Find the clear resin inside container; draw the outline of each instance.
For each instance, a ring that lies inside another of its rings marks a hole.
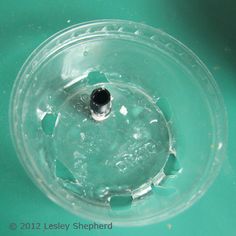
[[[70,171],[76,182],[66,182],[65,185],[68,189],[79,193],[88,200],[104,203],[108,203],[109,199],[114,195],[126,194],[126,193],[134,195],[137,190],[144,185],[150,186],[166,162],[169,152],[169,133],[168,126],[161,112],[148,95],[138,88],[128,85],[107,82],[109,83],[98,84],[107,88],[112,95],[112,105],[111,112],[106,120],[100,121],[94,120],[91,116],[89,106],[89,100],[91,92],[97,85],[87,85],[81,88],[77,87],[75,93],[68,96],[64,103],[56,108],[58,118],[57,123],[52,134],[51,144],[54,148],[55,155],[60,162]],[[63,176],[60,180],[64,181]]]
[[[33,180],[48,197],[63,207],[78,215],[97,221],[108,222],[118,225],[143,225],[161,221],[177,214],[193,204],[205,191],[216,175],[223,159],[226,141],[226,126],[224,106],[221,96],[211,75],[199,59],[188,49],[170,36],[154,28],[133,22],[116,20],[103,20],[77,25],[60,32],[50,38],[34,51],[20,71],[12,93],[11,112],[11,127],[13,139],[21,162]]]

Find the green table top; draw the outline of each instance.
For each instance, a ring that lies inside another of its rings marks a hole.
[[[236,108],[235,103],[236,95],[235,91],[236,87],[236,5],[234,0],[217,1],[213,0],[203,0],[195,1],[181,0],[177,1],[169,0],[122,0],[118,1],[104,0],[56,0],[27,1],[1,0],[0,5],[0,110],[0,171],[1,175],[0,182],[0,235],[87,235],[166,235],[181,236],[188,235],[207,236],[236,235],[236,148],[234,136],[236,129]],[[10,139],[8,116],[10,93],[18,71],[32,50],[54,33],[73,24],[91,20],[109,18],[127,19],[148,24],[161,29],[175,37],[192,49],[205,63],[213,74],[223,94],[228,113],[229,131],[228,155],[220,174],[217,179],[201,200],[185,212],[173,218],[159,224],[142,227],[126,228],[115,227],[111,230],[96,230],[88,232],[87,230],[71,230],[67,232],[60,230],[55,231],[29,230],[20,230],[19,223],[70,223],[77,222],[86,223],[90,222],[70,214],[46,198],[29,179],[18,161]],[[18,228],[15,230],[9,229],[9,223],[17,223]]]

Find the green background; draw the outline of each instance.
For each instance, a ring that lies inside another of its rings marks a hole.
[[[23,0],[19,1],[7,0],[0,0],[0,174],[0,235],[60,235],[175,235],[227,236],[236,235],[236,145],[235,140],[236,122],[236,4],[234,0],[138,0],[56,0]],[[67,212],[50,201],[38,190],[26,175],[17,158],[10,139],[8,119],[8,113],[10,94],[14,81],[19,70],[31,51],[43,41],[56,32],[73,24],[91,20],[109,18],[127,19],[148,24],[161,29],[175,37],[192,49],[203,61],[212,72],[223,94],[228,113],[229,131],[228,155],[221,172],[217,179],[202,199],[185,212],[160,224],[142,227],[130,228],[113,227],[111,231],[70,231],[66,233],[62,231],[53,232],[10,230],[8,225],[12,222],[18,223],[22,222],[71,223],[75,222],[90,223]]]

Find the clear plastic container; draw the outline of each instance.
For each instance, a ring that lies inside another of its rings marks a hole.
[[[179,42],[164,32],[142,24],[120,20],[103,20],[76,25],[53,35],[33,52],[20,71],[14,86],[10,110],[12,135],[19,158],[29,175],[40,189],[51,199],[59,205],[80,216],[100,222],[113,222],[113,224],[125,226],[142,225],[159,222],[175,215],[192,205],[206,190],[217,174],[225,155],[226,139],[226,115],[221,95],[210,73],[196,55]],[[111,98],[106,115],[95,115],[91,106],[91,94],[97,89],[108,90]]]

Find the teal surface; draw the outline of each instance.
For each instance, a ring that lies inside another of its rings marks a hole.
[[[63,0],[39,1],[34,0],[28,1],[0,0],[0,164],[0,235],[86,235],[164,235],[183,236],[187,235],[198,236],[219,236],[223,235],[232,236],[236,235],[236,145],[235,141],[236,125],[236,32],[236,3],[232,0],[221,1],[217,0],[201,0],[195,1],[181,0],[177,1],[169,0],[122,0],[118,1],[104,0],[75,0],[67,1]],[[43,231],[39,230],[20,230],[19,223],[72,223],[76,222],[85,223],[91,223],[67,212],[53,203],[42,194],[26,175],[17,158],[10,139],[8,119],[8,112],[10,93],[17,74],[23,63],[34,48],[54,33],[68,26],[85,21],[106,18],[112,18],[127,19],[148,24],[161,29],[175,37],[192,49],[203,61],[212,72],[223,94],[228,113],[229,127],[229,134],[228,155],[218,178],[201,200],[185,212],[160,224],[142,227],[130,228],[121,228],[115,227],[111,230],[96,230],[92,231],[84,230],[70,230],[66,233],[62,230]],[[9,229],[9,224],[15,222],[19,228],[13,230]]]

